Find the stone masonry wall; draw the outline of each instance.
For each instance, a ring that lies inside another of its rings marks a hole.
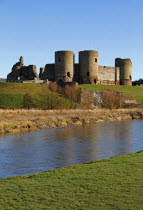
[[[118,85],[119,83],[119,68],[112,67],[106,66],[99,66],[98,73],[98,84],[105,84],[114,85]]]

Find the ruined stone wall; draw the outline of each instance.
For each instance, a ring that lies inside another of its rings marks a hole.
[[[14,65],[13,65],[11,73],[10,72],[7,76],[7,82],[16,82],[26,80],[32,80],[36,79],[34,78],[39,79],[38,75],[36,71],[36,66],[34,65],[24,66],[24,58],[21,56],[19,60],[21,62],[18,62]]]
[[[54,80],[55,82],[55,64],[46,64],[45,68],[43,72],[41,72],[40,79],[44,80],[48,79],[48,80],[53,82]]]
[[[45,70],[45,68],[44,67],[40,67],[39,78],[41,78]]]
[[[98,69],[98,84],[104,84],[115,85],[119,85],[119,80],[120,68],[115,67],[103,66],[99,66]]]
[[[28,79],[31,80],[36,79],[34,78],[39,79],[39,77],[36,70],[37,70],[37,69],[36,65],[29,65],[28,68]],[[24,75],[24,72],[23,73]]]

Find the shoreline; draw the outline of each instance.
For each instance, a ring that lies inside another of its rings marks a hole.
[[[137,109],[139,108],[135,109],[115,109],[111,110],[107,109],[83,110],[34,110],[18,109],[14,110],[6,109],[7,110],[0,109],[0,135],[7,134],[13,134],[27,132],[47,128],[66,127],[72,125],[78,125],[85,124],[102,122],[107,121],[130,120],[133,119],[143,119],[143,109]]]

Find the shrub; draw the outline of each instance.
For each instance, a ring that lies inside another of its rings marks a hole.
[[[80,95],[81,100],[81,104],[85,107],[83,108],[92,108],[92,107],[94,104],[94,100],[92,92],[88,91],[90,90],[85,89],[81,89],[80,93],[81,91],[81,97]]]
[[[56,92],[50,92],[52,91],[48,90],[51,89],[55,91],[56,88],[58,92],[60,89],[60,87],[54,83],[51,83],[51,84],[50,88],[49,87],[49,85],[45,85],[44,83],[43,87],[43,91],[42,96],[41,107],[44,109],[56,109],[71,108],[71,104],[70,101],[62,97]]]
[[[54,92],[58,92],[59,88],[60,88],[57,83],[53,82],[50,82],[48,86],[47,86],[50,91]]]
[[[63,92],[64,96],[73,102],[77,103],[80,102],[80,88],[79,90],[78,86],[74,85],[70,86],[68,85],[67,84],[63,90]]]
[[[114,91],[109,90],[111,91],[104,91],[100,94],[102,94],[102,106],[103,108],[114,109],[121,108],[123,104],[123,96],[122,98],[120,92]]]
[[[30,94],[26,93],[23,97],[23,108],[25,108],[29,109],[34,107],[34,103],[32,98]]]

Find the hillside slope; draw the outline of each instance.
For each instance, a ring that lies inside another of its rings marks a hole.
[[[141,86],[131,86],[133,87],[127,86],[123,86],[119,85],[121,86],[105,85],[96,85],[84,84],[79,86],[82,88],[87,88],[89,90],[96,90],[94,91],[102,90],[100,91],[105,90],[113,90],[121,92],[123,92],[125,96],[136,100],[143,106],[143,87]]]
[[[62,97],[61,97],[56,93],[51,92],[46,90],[41,84],[29,83],[6,83],[0,82],[0,108],[26,108],[24,107],[23,106],[23,102],[24,98],[23,98],[25,94],[29,94],[31,96],[33,104],[31,107],[36,108],[45,109],[62,108],[66,108],[70,107],[70,101]]]

